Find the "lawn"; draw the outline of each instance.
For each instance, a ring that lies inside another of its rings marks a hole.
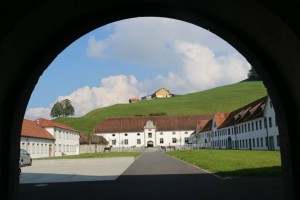
[[[215,150],[201,149],[199,150],[194,150],[176,151],[166,152],[168,155],[176,157],[189,163],[211,172],[215,174],[223,177],[234,176],[281,176],[282,172],[281,167],[280,151],[261,151],[239,150]]]
[[[46,160],[53,159],[73,159],[90,158],[99,158],[116,157],[135,157],[135,158],[142,154],[140,153],[142,152],[110,152],[104,153],[100,152],[102,153],[88,153],[76,155],[59,156],[55,157],[39,158],[34,159],[37,160]]]

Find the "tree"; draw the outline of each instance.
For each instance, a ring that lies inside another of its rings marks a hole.
[[[252,66],[248,73],[248,79],[251,80],[261,80],[261,79],[253,67]]]
[[[50,116],[53,118],[55,117],[59,117],[63,116],[65,117],[69,116],[73,116],[75,112],[74,107],[72,105],[70,100],[68,99],[64,99],[64,100],[57,102],[54,104],[51,110]]]

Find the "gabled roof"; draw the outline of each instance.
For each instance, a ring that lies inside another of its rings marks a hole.
[[[79,131],[74,129],[69,126],[67,126],[67,125],[52,121],[42,118],[40,118],[34,121],[39,124],[43,127],[55,127],[67,130],[71,130],[72,131],[80,133],[79,132]]]
[[[205,127],[209,122],[209,121],[213,121],[211,119],[207,120],[207,119],[203,120],[200,120],[197,122],[196,133],[203,132],[203,130]]]
[[[231,113],[217,112],[215,113],[214,114],[215,121],[216,123],[216,127],[218,128],[222,125],[229,115]]]
[[[21,136],[26,137],[40,138],[44,139],[55,140],[55,138],[47,131],[39,125],[34,121],[29,120],[25,119],[24,118],[22,125]]]
[[[169,94],[170,92],[170,91],[164,88],[161,88],[157,90],[151,95],[154,95],[158,92],[162,90],[164,90],[168,92]]]
[[[94,131],[96,133],[109,133],[132,132],[143,132],[147,121],[149,120],[153,121],[153,122],[156,127],[156,131],[166,131],[189,130],[195,130],[195,126],[198,120],[209,119],[213,116],[209,115],[187,115],[185,116],[149,116],[133,117],[113,118],[109,118],[104,120],[96,125],[95,124]]]
[[[263,116],[266,104],[268,97],[266,96],[264,97],[259,99],[249,104],[234,111],[230,113],[226,119],[221,125],[219,128],[221,128],[231,126],[236,124],[241,123],[255,119]]]

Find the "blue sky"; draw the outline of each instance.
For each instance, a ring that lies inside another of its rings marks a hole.
[[[104,26],[92,31],[75,41],[62,52],[57,57],[44,72],[34,90],[27,107],[25,118],[34,119],[41,117],[51,119],[50,114],[51,108],[55,102],[66,98],[70,99],[75,109],[75,116],[81,116],[94,109],[111,105],[117,103],[128,103],[128,98],[139,97],[149,94],[160,88],[165,88],[176,94],[183,94],[200,91],[237,82],[247,78],[247,74],[250,67],[249,62],[232,47],[228,43],[212,33],[197,26],[184,22],[172,19],[164,18],[143,17],[124,20]]]

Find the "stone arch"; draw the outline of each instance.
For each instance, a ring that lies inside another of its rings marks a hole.
[[[295,199],[300,198],[295,192],[295,188],[299,188],[300,184],[299,175],[299,165],[300,161],[299,154],[300,139],[299,135],[300,129],[299,125],[300,95],[297,88],[300,78],[300,71],[299,67],[300,59],[300,28],[298,24],[299,13],[296,9],[300,6],[292,1],[285,3],[280,1],[276,2],[265,0],[240,1],[236,0],[224,1],[220,0],[212,1],[205,0],[197,1],[186,1],[174,0],[170,1],[148,0],[141,1],[133,0],[123,1],[118,0],[114,1],[88,1],[64,2],[54,1],[22,2],[16,7],[15,2],[3,3],[1,12],[0,73],[1,83],[0,90],[1,94],[0,101],[0,156],[1,168],[0,172],[3,195],[11,199],[18,199],[18,177],[16,173],[18,162],[20,132],[25,110],[32,91],[39,77],[56,56],[66,47],[82,35],[98,27],[115,21],[132,17],[147,16],[167,17],[177,19],[198,25],[211,31],[223,38],[238,50],[253,66],[263,79],[273,102],[276,112],[281,114],[278,117],[286,194],[287,199]]]

